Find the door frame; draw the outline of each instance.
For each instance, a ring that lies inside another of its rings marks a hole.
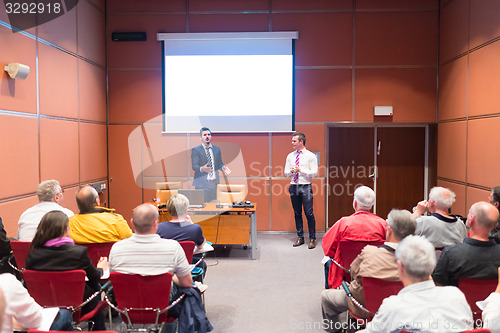
[[[377,129],[380,127],[421,127],[425,128],[425,145],[424,168],[424,199],[427,200],[429,191],[429,171],[430,137],[429,130],[430,132],[429,124],[396,124],[376,123],[364,124],[342,123],[337,124],[327,124],[325,136],[326,157],[325,155],[326,173],[326,184],[325,207],[326,207],[325,214],[325,232],[328,231],[329,202],[330,190],[329,176],[330,170],[330,129],[336,127],[365,128],[367,127],[374,128],[374,145],[373,149],[374,157],[374,166],[377,166],[377,150],[378,146],[377,139]],[[374,186],[374,192],[377,193],[377,175],[375,175]],[[372,211],[376,214],[376,200]],[[375,168],[375,172],[378,172],[378,168]]]

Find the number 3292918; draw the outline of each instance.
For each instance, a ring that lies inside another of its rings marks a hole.
[[[50,14],[55,13],[53,14],[58,14],[62,12],[62,7],[60,2],[49,3],[20,2],[5,2],[6,14]]]

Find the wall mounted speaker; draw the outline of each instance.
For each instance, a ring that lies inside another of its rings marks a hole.
[[[112,41],[146,41],[146,32],[112,32]]]

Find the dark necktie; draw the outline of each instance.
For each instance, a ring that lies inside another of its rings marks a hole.
[[[213,163],[210,151],[211,149],[211,147],[209,147],[206,149],[206,153],[208,162],[207,166],[210,168],[212,168],[212,172],[208,174],[211,178],[213,175]]]

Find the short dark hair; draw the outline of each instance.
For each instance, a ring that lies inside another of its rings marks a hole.
[[[200,137],[201,137],[203,132],[205,131],[209,131],[211,135],[211,130],[207,127],[202,127],[200,130]]]
[[[306,142],[306,138],[305,134],[299,132],[295,132],[292,136],[294,137],[297,136],[299,141],[302,141],[305,146]]]
[[[62,237],[69,224],[69,220],[66,214],[61,211],[51,211],[45,214],[42,218],[37,228],[36,233],[33,239],[31,244],[31,248],[41,247],[48,241],[52,239]]]
[[[492,188],[492,195],[493,203],[499,202],[500,204],[500,186],[496,186]]]

